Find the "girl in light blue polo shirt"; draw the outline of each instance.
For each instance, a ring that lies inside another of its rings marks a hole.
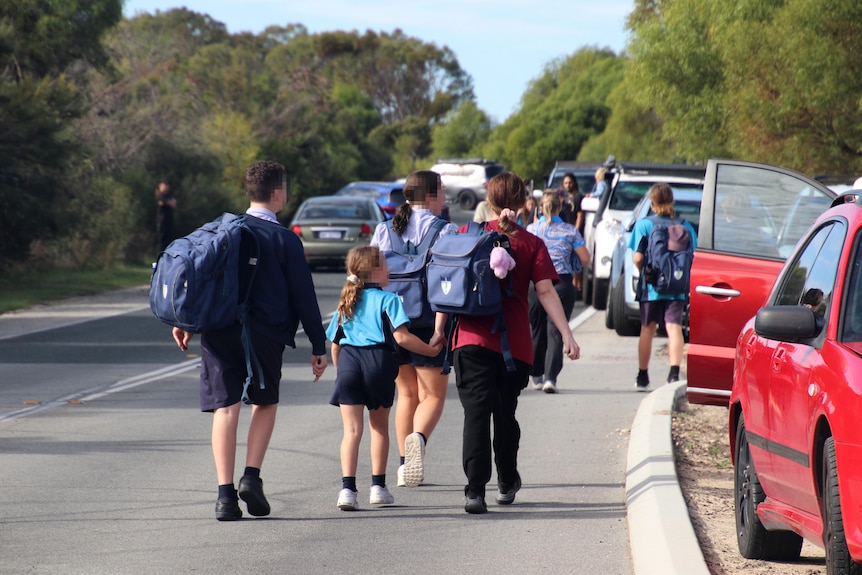
[[[385,478],[389,447],[389,413],[394,400],[398,364],[393,343],[415,353],[435,357],[442,348],[442,341],[433,347],[408,331],[409,319],[397,294],[386,292],[380,288],[388,284],[389,273],[385,258],[376,246],[355,247],[348,253],[346,264],[348,275],[337,310],[325,332],[331,343],[332,361],[337,370],[335,386],[330,403],[340,407],[344,431],[341,445],[342,487],[336,505],[343,510],[357,510],[356,474],[359,446],[363,431],[364,408],[368,407],[372,471],[370,504],[392,504],[395,500],[386,487]]]

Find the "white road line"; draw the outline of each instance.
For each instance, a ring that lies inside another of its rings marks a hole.
[[[86,402],[148,383],[170,377],[199,367],[201,359],[197,358],[174,365],[112,383],[88,389],[82,390],[23,409],[0,416],[0,423],[16,419],[49,409],[65,405],[72,401]]]

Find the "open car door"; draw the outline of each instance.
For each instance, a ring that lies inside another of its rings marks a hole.
[[[800,238],[820,214],[828,208],[836,194],[820,183],[794,171],[766,164],[731,160],[709,159],[706,170],[697,247],[692,266],[690,288],[690,333],[687,361],[688,399],[693,404],[727,405],[732,385],[733,364],[737,338],[744,324],[763,305],[784,262]]]

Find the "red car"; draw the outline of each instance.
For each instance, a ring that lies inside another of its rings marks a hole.
[[[690,285],[690,329],[687,362],[687,394],[690,402],[726,406],[730,395],[736,341],[741,328],[764,302],[785,260],[805,231],[829,206],[836,194],[819,182],[792,171],[774,166],[741,161],[712,159],[707,164],[701,207],[698,243],[692,267]]]
[[[862,426],[859,419],[862,403],[862,203],[848,195],[837,199],[804,235],[779,274],[764,306],[747,322],[737,340],[729,414],[729,433],[735,476],[735,509],[739,550],[745,558],[793,560],[799,557],[803,538],[825,548],[828,574],[862,574]],[[855,203],[842,203],[848,197]]]

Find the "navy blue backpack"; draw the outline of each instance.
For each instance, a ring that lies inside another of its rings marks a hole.
[[[154,265],[149,294],[151,312],[164,323],[194,333],[199,333],[227,327],[238,322],[242,325],[242,340],[247,362],[248,377],[244,388],[243,401],[248,402],[247,388],[254,380],[252,364],[260,368],[249,339],[247,323],[248,301],[257,268],[259,245],[255,235],[245,222],[248,215],[225,214],[199,228],[187,236],[174,240],[159,255]],[[259,382],[262,389],[264,385],[262,377]]]
[[[428,287],[428,299],[432,310],[459,316],[482,316],[497,315],[491,334],[499,331],[503,355],[508,371],[515,371],[515,366],[508,340],[503,312],[504,295],[512,295],[511,276],[507,281],[497,278],[490,265],[490,253],[495,246],[510,249],[508,237],[504,234],[484,228],[481,224],[470,222],[467,233],[451,234],[442,237],[431,249],[431,258],[427,269]]]
[[[693,259],[693,244],[691,234],[681,218],[668,222],[652,215],[649,219],[653,222],[653,227],[649,233],[645,255],[644,278],[646,282],[653,285],[657,293],[664,295],[684,295],[688,293],[691,266]]]
[[[426,272],[430,248],[437,240],[440,232],[447,222],[438,218],[432,225],[418,246],[409,241],[404,242],[401,236],[395,232],[391,221],[386,223],[392,249],[384,252],[389,270],[389,284],[383,290],[398,294],[412,327],[426,327],[434,325],[435,315],[428,302]]]

